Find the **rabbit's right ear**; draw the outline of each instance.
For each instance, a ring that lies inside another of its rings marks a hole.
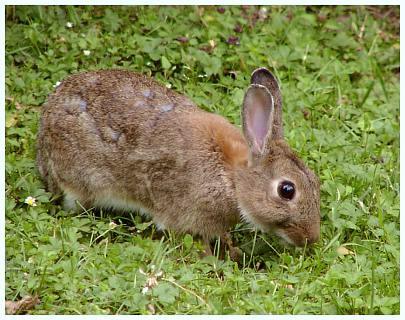
[[[268,69],[262,67],[253,71],[251,78],[251,84],[259,84],[264,86],[268,89],[271,94],[273,98],[274,104],[274,119],[272,133],[274,139],[283,139],[284,134],[283,134],[282,111],[282,98],[280,89],[279,84],[276,78]]]
[[[272,95],[265,86],[257,84],[251,84],[249,87],[245,95],[242,108],[242,123],[244,135],[250,148],[251,158],[255,158],[260,157],[268,153],[268,146],[269,142],[272,138],[272,131],[274,111],[274,103]]]

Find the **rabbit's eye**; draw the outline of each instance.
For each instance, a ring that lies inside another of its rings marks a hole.
[[[295,186],[292,182],[288,181],[283,181],[279,184],[278,188],[278,192],[279,196],[285,199],[290,200],[294,197],[295,193]]]

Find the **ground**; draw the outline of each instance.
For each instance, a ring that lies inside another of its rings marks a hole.
[[[5,242],[6,246],[6,299],[17,301],[28,295],[40,298],[40,303],[23,312],[34,314],[337,314],[399,314],[399,7],[238,6],[232,7],[35,7],[7,6],[6,11],[6,138],[5,142],[6,184]],[[285,246],[275,237],[256,231],[248,225],[238,224],[231,234],[245,255],[241,264],[213,256],[201,258],[202,244],[191,236],[167,232],[161,237],[150,222],[133,212],[122,214],[88,211],[78,214],[62,211],[59,199],[46,191],[35,164],[35,144],[41,106],[58,81],[77,71],[116,67],[143,72],[187,95],[202,108],[226,116],[234,125],[240,126],[240,108],[251,71],[259,66],[267,66],[280,80],[284,102],[284,126],[287,141],[321,179],[321,240],[311,248],[302,249]]]

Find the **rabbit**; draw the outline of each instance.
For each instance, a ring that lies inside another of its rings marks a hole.
[[[282,99],[278,81],[267,68],[258,68],[251,74],[251,83],[246,91],[241,112],[242,131],[221,116],[204,111],[196,106],[189,98],[172,90],[143,74],[124,70],[103,70],[80,73],[70,76],[59,85],[42,106],[37,145],[37,163],[40,174],[51,192],[64,195],[63,205],[66,210],[77,209],[77,202],[83,207],[110,208],[120,210],[137,210],[150,216],[160,230],[168,229],[201,237],[207,241],[220,237],[242,220],[265,232],[271,232],[293,246],[303,246],[317,242],[320,232],[320,184],[318,178],[291,149],[284,139],[282,119]]]

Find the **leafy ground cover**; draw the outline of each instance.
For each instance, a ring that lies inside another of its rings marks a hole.
[[[42,302],[27,312],[33,314],[265,314],[399,314],[399,7],[157,7],[66,7],[8,6],[6,10],[6,198],[5,226],[6,260],[6,299],[18,300],[27,295],[38,296]],[[284,101],[284,121],[286,137],[290,144],[321,178],[322,235],[318,244],[306,250],[283,246],[276,237],[258,232],[246,225],[238,225],[232,234],[245,256],[242,264],[212,256],[201,259],[202,244],[190,235],[158,234],[153,225],[133,212],[116,216],[106,212],[85,211],[79,214],[63,211],[57,199],[46,191],[35,166],[35,146],[40,107],[57,82],[76,71],[115,67],[144,72],[190,97],[203,108],[222,115],[240,126],[239,110],[251,71],[258,66],[268,66],[280,79]]]

